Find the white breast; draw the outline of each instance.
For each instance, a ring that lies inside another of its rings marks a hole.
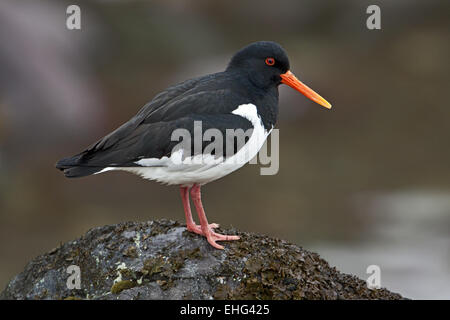
[[[247,143],[234,155],[226,158],[221,157],[215,158],[211,155],[200,155],[179,160],[183,158],[182,150],[175,151],[170,157],[141,159],[135,163],[143,167],[108,167],[97,173],[100,173],[111,170],[122,170],[134,173],[139,175],[146,179],[152,180],[171,185],[180,185],[189,186],[195,184],[204,184],[218,179],[240,168],[254,157],[258,152],[272,130],[267,131],[264,127],[255,105],[251,104],[239,105],[232,113],[240,116],[250,121],[253,127],[253,131]],[[200,162],[197,158],[202,157]]]

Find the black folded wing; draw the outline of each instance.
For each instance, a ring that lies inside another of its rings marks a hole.
[[[230,113],[240,105],[250,102],[235,85],[229,75],[221,73],[186,81],[178,85],[171,87],[157,95],[152,101],[147,104],[130,120],[76,156],[60,160],[56,166],[68,176],[81,176],[95,173],[106,167],[121,167],[138,166],[137,161],[147,158],[160,158],[164,156],[170,156],[173,147],[180,142],[171,138],[175,129],[186,129],[193,137],[194,131],[194,121],[201,121],[203,131],[212,128],[218,129],[226,137],[226,129],[241,129],[245,131],[252,128],[251,123],[246,119]],[[235,144],[234,152],[240,149],[242,145]],[[206,141],[202,145],[202,151],[210,143]]]

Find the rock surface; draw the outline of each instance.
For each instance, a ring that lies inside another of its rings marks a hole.
[[[11,281],[0,295],[1,299],[270,299],[402,299],[402,297],[385,289],[369,290],[364,280],[339,272],[316,254],[284,241],[260,235],[238,232],[234,230],[221,230],[221,232],[241,235],[241,241],[225,242],[225,250],[218,250],[211,247],[203,237],[187,232],[184,226],[169,220],[146,222],[131,222],[91,229],[83,237],[65,244],[31,261],[22,272]],[[67,268],[72,265],[78,266],[81,273],[81,289],[69,289],[67,283],[75,284],[73,273],[68,273]]]

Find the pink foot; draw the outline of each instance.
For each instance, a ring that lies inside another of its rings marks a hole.
[[[201,226],[194,223],[192,224],[187,224],[187,227],[186,227],[188,231],[193,232],[200,235],[203,235],[203,230],[202,232]],[[211,230],[212,230],[219,227],[219,224],[213,223],[208,225]]]
[[[216,241],[226,241],[239,240],[240,238],[239,236],[229,235],[224,235],[214,232],[212,228],[208,227],[209,228],[205,231],[202,230],[202,234],[206,237],[208,242],[214,247],[218,249],[224,249],[224,247],[216,243]]]
[[[180,187],[186,218],[187,226],[187,230],[198,234],[206,237],[208,242],[214,247],[218,249],[224,249],[224,247],[216,243],[216,241],[224,241],[239,240],[240,236],[224,235],[214,232],[214,229],[219,227],[219,225],[214,223],[209,224],[206,217],[201,200],[200,185],[195,184],[190,190],[193,201],[197,210],[200,222],[200,226],[195,224],[192,218],[189,201],[189,188],[185,187]]]

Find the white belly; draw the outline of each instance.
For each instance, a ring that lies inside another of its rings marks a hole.
[[[258,114],[256,106],[252,104],[245,104],[240,106],[235,110],[232,113],[245,118],[251,122],[253,126],[253,132],[246,144],[235,154],[225,158],[221,157],[215,158],[211,155],[200,155],[193,157],[186,158],[182,160],[182,150],[174,152],[170,157],[143,159],[136,162],[141,167],[108,167],[98,173],[113,170],[123,170],[137,174],[146,179],[153,180],[166,184],[189,186],[194,184],[198,184],[202,185],[223,177],[238,169],[255,157],[272,130],[266,131]]]

